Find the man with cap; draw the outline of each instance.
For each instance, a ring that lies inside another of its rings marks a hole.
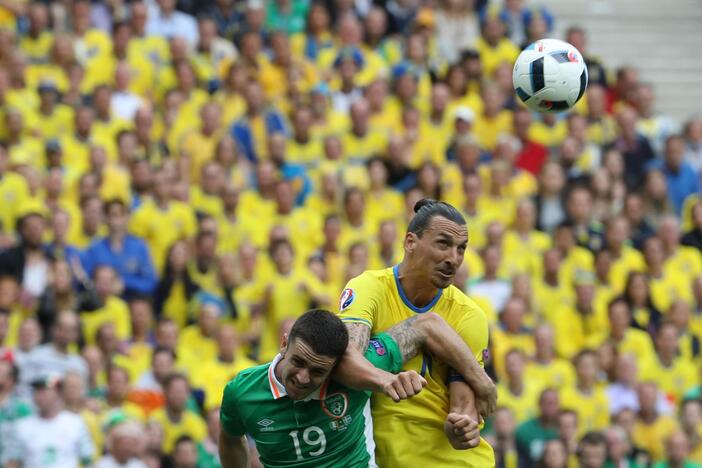
[[[47,374],[32,381],[32,385],[37,414],[18,421],[0,461],[5,467],[12,468],[25,466],[65,467],[70,468],[91,463],[95,450],[87,429],[80,416],[64,410],[60,394],[61,380],[57,374]]]

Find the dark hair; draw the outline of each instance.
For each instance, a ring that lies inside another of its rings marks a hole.
[[[174,382],[179,381],[184,381],[189,388],[190,385],[189,381],[185,374],[178,372],[173,372],[166,376],[163,386],[164,390],[168,390]]]
[[[186,434],[179,436],[176,440],[173,446],[173,454],[177,448],[181,445],[185,443],[190,443],[195,444],[195,443],[194,439],[190,436]]]
[[[607,308],[608,315],[611,315],[612,310],[616,305],[621,304],[625,305],[626,306],[628,311],[630,311],[630,305],[628,301],[622,296],[617,296],[608,303]]]
[[[161,346],[157,346],[154,350],[152,354],[152,363],[158,354],[164,353],[168,354],[175,362],[176,356],[176,355],[174,351],[168,348]]]
[[[118,198],[112,198],[104,203],[103,209],[105,217],[106,216],[108,216],[113,206],[120,206],[124,211],[128,212],[128,208],[126,204],[122,199]]]
[[[582,456],[582,449],[584,445],[606,445],[606,439],[604,435],[600,432],[590,431],[583,436],[578,445],[578,456]]]
[[[284,247],[289,249],[291,253],[295,254],[294,253],[294,248],[292,244],[289,240],[285,239],[277,239],[270,244],[268,252],[271,258],[276,254],[279,249]]]
[[[420,238],[428,227],[434,217],[440,216],[460,225],[466,225],[466,220],[456,208],[449,204],[444,202],[438,201],[429,198],[425,198],[418,201],[414,206],[415,215],[410,222],[407,231],[415,234]]]
[[[587,356],[591,356],[596,359],[597,355],[595,351],[589,348],[585,348],[577,353],[573,358],[573,366],[577,366],[582,359]]]
[[[310,346],[315,353],[325,356],[332,357],[338,360],[342,357],[348,345],[348,332],[345,326],[339,317],[328,311],[320,309],[313,309],[306,312],[296,320],[290,332],[289,339],[290,344],[296,339],[300,339]]]

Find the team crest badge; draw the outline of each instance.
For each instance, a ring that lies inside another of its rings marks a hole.
[[[372,339],[368,342],[374,349],[377,355],[382,356],[386,354],[386,349],[380,341],[376,339]]]
[[[351,305],[355,298],[355,294],[354,290],[350,288],[346,288],[342,292],[339,303],[339,307],[340,311],[342,311]]]
[[[329,416],[336,419],[342,418],[345,415],[348,408],[348,396],[344,393],[335,393],[326,397],[322,404],[322,408],[325,413]]]

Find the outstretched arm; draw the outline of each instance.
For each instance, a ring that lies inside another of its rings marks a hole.
[[[334,380],[348,387],[358,390],[369,390],[375,392],[382,392],[397,402],[403,399],[409,398],[420,392],[426,384],[426,380],[413,371],[409,371],[393,374],[376,367],[365,358],[363,354],[368,346],[370,335],[370,327],[360,323],[346,323],[349,334],[349,344],[343,357],[337,365],[332,376]]]
[[[219,445],[219,451],[222,468],[248,468],[249,466],[248,445],[245,436],[235,437],[231,436],[223,430],[220,432]]]
[[[495,385],[480,365],[475,357],[473,352],[464,341],[448,323],[435,313],[428,312],[423,314],[414,316],[391,328],[386,332],[398,343],[405,362],[417,355],[422,348],[427,349],[439,359],[453,368],[465,381],[472,390],[471,398],[478,408],[480,414],[485,418],[495,411],[497,395]]]

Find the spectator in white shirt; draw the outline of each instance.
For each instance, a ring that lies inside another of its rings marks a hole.
[[[25,390],[32,381],[49,373],[55,373],[61,376],[70,371],[77,372],[87,383],[88,369],[86,364],[81,356],[69,353],[69,346],[77,342],[79,335],[79,321],[77,315],[71,311],[62,311],[56,317],[52,330],[52,342],[36,347],[20,364],[20,391]]]
[[[146,465],[139,459],[145,448],[145,433],[143,427],[138,422],[130,421],[123,421],[117,423],[109,429],[106,439],[106,448],[107,454],[100,459],[95,466],[98,468],[146,468]]]
[[[615,382],[611,384],[605,389],[610,407],[610,414],[617,414],[621,411],[626,409],[638,412],[640,407],[637,390],[637,364],[636,357],[630,354],[621,354],[617,359],[615,366]],[[668,403],[663,395],[659,393],[656,409],[659,414],[669,415],[673,413],[674,408]]]
[[[470,296],[479,296],[489,301],[494,311],[501,312],[511,295],[512,289],[510,281],[505,280],[498,277],[498,269],[501,262],[502,256],[500,248],[496,246],[491,245],[484,248],[481,253],[485,267],[483,276],[472,281],[469,280],[468,289]]]
[[[129,91],[130,71],[129,65],[125,62],[119,62],[116,67],[115,72],[115,82],[110,104],[112,114],[117,117],[128,121],[132,121],[136,113],[143,103],[142,99],[136,94]]]
[[[147,35],[162,36],[169,39],[175,36],[180,36],[184,38],[190,46],[194,48],[198,41],[198,31],[195,19],[191,16],[182,12],[175,10],[176,0],[158,0],[158,8],[150,12],[146,26]]]
[[[38,414],[19,420],[11,436],[2,460],[6,468],[37,467],[73,468],[91,463],[95,449],[87,428],[80,416],[64,410],[60,394],[61,380],[59,374],[52,374],[33,380],[34,400]]]

